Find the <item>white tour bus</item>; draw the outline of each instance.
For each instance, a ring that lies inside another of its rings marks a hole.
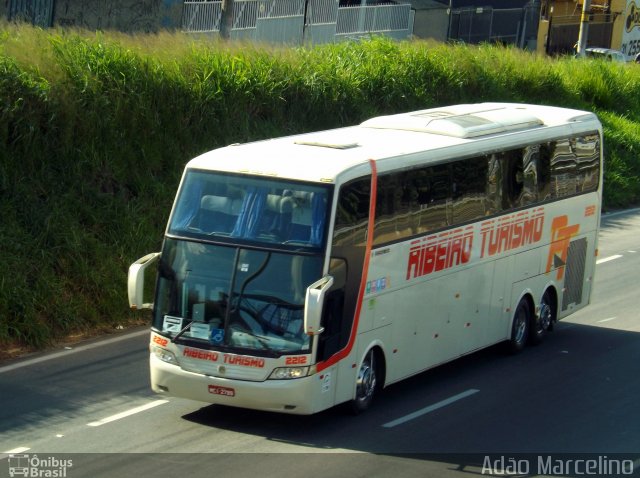
[[[159,393],[225,405],[308,415],[349,400],[357,412],[368,408],[377,389],[501,341],[514,351],[540,342],[556,321],[589,304],[596,258],[602,187],[602,128],[593,113],[547,106],[487,103],[446,107],[370,119],[358,126],[225,147],[203,154],[187,164],[169,221],[161,252],[145,256],[130,267],[128,286],[130,306],[153,309],[150,362],[152,389]],[[157,271],[154,303],[143,302],[145,271]]]

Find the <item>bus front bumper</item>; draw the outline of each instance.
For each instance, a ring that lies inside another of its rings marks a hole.
[[[177,365],[169,364],[159,359],[151,353],[150,359],[151,387],[156,393],[216,404],[260,410],[294,414],[310,414],[320,411],[318,396],[322,393],[322,379],[317,375],[297,379],[283,380],[268,380],[259,382],[245,381],[205,375],[184,370]]]

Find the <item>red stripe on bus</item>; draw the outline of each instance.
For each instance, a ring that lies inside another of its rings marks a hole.
[[[319,372],[333,365],[348,356],[351,352],[355,343],[361,310],[365,292],[368,273],[369,262],[372,246],[374,227],[376,197],[377,195],[377,168],[374,160],[369,160],[371,168],[371,188],[369,214],[369,220],[367,230],[367,237],[365,249],[365,255],[361,280],[356,307],[354,321],[348,343],[344,348],[337,352],[326,360],[317,364],[315,369]]]

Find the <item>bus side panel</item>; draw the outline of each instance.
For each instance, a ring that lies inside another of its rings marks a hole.
[[[344,363],[344,360],[324,370],[320,374],[316,374],[317,380],[315,384],[316,389],[313,395],[313,411],[315,412],[327,409],[339,403],[336,398],[339,383],[338,379],[340,366]]]
[[[338,362],[336,371],[337,381],[336,397],[335,402],[340,403],[353,399],[355,390],[356,376],[363,358],[370,348],[376,346],[380,348],[384,356],[386,372],[385,383],[388,383],[390,365],[393,361],[394,352],[391,348],[392,338],[392,329],[391,325],[397,321],[397,301],[399,297],[397,293],[388,293],[377,296],[371,296],[364,298],[360,314],[358,335],[356,341],[357,345],[348,357]]]
[[[388,381],[395,381],[453,359],[504,339],[505,321],[502,311],[505,293],[505,273],[500,271],[507,267],[507,261],[497,261],[503,268],[495,275],[496,261],[480,264],[462,271],[423,281],[378,297],[376,305],[377,310],[384,310],[392,316],[393,328],[392,347],[393,353],[389,358]]]
[[[493,313],[491,301],[493,282],[495,275],[495,261],[483,263],[456,274],[458,277],[455,291],[449,291],[448,298],[442,293],[440,300],[447,300],[451,303],[455,304],[453,309],[456,334],[458,336],[457,355],[463,355],[471,351],[485,347],[495,342],[492,332],[496,322],[500,320]]]
[[[495,266],[491,294],[491,320],[489,321],[488,338],[488,343],[496,343],[500,341],[508,339],[510,334],[510,314],[509,305],[511,301],[511,288],[512,282],[511,277],[514,263],[513,256],[509,256],[494,261]]]
[[[595,270],[597,239],[597,232],[599,215],[598,194],[573,197],[562,203],[556,203],[550,206],[547,215],[546,236],[550,240],[540,255],[541,272],[545,273],[548,279],[557,285],[558,303],[558,319],[561,319],[589,304]]]
[[[393,294],[387,294],[379,298],[385,301],[384,307],[393,314],[392,336],[391,343],[392,353],[389,359],[388,371],[387,375],[390,382],[399,380],[424,368],[424,356],[427,351],[433,351],[434,346],[427,337],[432,336],[439,327],[442,319],[441,314],[436,310],[437,290],[429,280],[396,290]]]
[[[428,301],[423,300],[424,294],[417,294],[409,301],[414,302],[419,311],[421,316],[418,321],[416,338],[418,342],[416,349],[412,352],[416,358],[416,362],[413,366],[411,372],[414,373],[444,362],[457,355],[460,341],[457,332],[457,316],[460,305],[459,301],[453,302],[455,295],[459,289],[458,285],[459,279],[457,274],[448,274],[437,279],[424,281],[421,285],[428,294]]]
[[[595,233],[590,233],[573,239],[569,244],[566,265],[555,269],[548,273],[543,270],[538,274],[527,278],[525,273],[514,275],[514,279],[522,279],[513,283],[511,294],[512,300],[511,309],[512,313],[517,306],[520,298],[526,294],[531,294],[536,308],[536,314],[544,293],[548,287],[553,286],[558,294],[558,318],[565,317],[589,304],[590,295],[595,261],[588,259],[593,257],[595,253]],[[524,261],[518,270],[522,273],[527,269],[521,266],[524,262],[531,264],[531,258],[535,258],[542,265],[546,264],[549,249],[552,245],[547,246],[518,255],[523,257]],[[513,312],[509,317],[509,323],[513,317]],[[560,272],[563,276],[558,279]]]
[[[350,400],[354,398],[358,362],[358,347],[354,347],[348,356],[338,362],[334,368],[335,370],[335,378],[331,379],[335,381],[335,404],[339,404]],[[361,337],[356,338],[358,345],[361,341]]]
[[[583,293],[582,297],[583,299],[582,306],[588,305],[591,301],[591,296],[593,289],[593,283],[594,279],[597,255],[597,232],[593,231],[586,235],[587,243],[587,248],[585,261]]]
[[[566,265],[551,271],[551,277],[558,282],[558,318],[561,319],[567,316],[589,304],[595,268],[595,232],[575,237],[568,244],[566,255]]]

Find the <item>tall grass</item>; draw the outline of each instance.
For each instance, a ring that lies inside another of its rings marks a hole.
[[[551,59],[514,49],[488,46],[446,45],[425,42],[397,43],[380,39],[308,48],[280,48],[211,42],[169,33],[144,36],[39,29],[5,24],[0,29],[0,262],[0,345],[21,344],[39,348],[70,333],[109,329],[136,319],[126,311],[126,269],[135,258],[158,248],[182,168],[190,157],[224,144],[356,123],[375,115],[464,102],[505,101],[553,104],[597,111],[605,126],[607,159],[605,201],[610,208],[640,201],[640,168],[636,155],[640,142],[639,67],[569,59]]]

